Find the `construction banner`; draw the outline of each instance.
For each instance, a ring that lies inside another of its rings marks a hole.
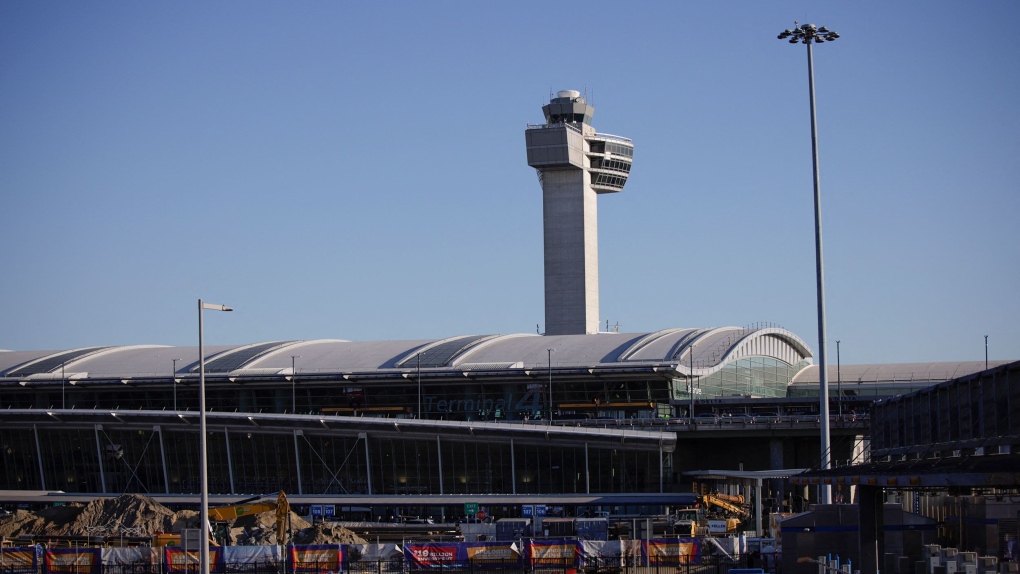
[[[35,574],[37,570],[36,550],[33,546],[29,548],[0,548],[0,570],[6,574]]]
[[[643,545],[643,561],[645,566],[674,565],[684,563],[700,564],[701,553],[700,540],[695,538],[688,538],[684,539],[658,539],[645,541]]]
[[[102,548],[102,561],[104,567],[145,564],[159,564],[158,560],[160,549],[149,547],[125,547],[121,548],[113,547]]]
[[[249,571],[265,565],[279,565],[285,562],[280,546],[222,546],[223,558],[227,571]]]
[[[568,568],[578,568],[582,549],[576,540],[552,539],[550,540],[532,540],[527,543],[527,554],[531,566],[552,566]]]
[[[452,543],[422,543],[420,544],[404,544],[404,552],[405,562],[410,568],[421,569],[458,567],[463,568],[469,566],[466,552],[457,552],[462,544]]]
[[[288,572],[295,573],[318,573],[323,574],[339,572],[343,561],[343,548],[339,545],[310,545],[306,546],[288,546],[288,559],[289,563]]]
[[[462,543],[461,545],[466,551],[467,559],[475,569],[484,568],[488,565],[494,567],[520,567],[522,563],[519,551],[511,543]]]
[[[52,549],[48,548],[44,552],[44,573],[63,574],[100,574],[102,566],[101,548],[86,548]]]
[[[186,553],[183,548],[166,546],[164,549],[164,572],[167,574],[172,574],[193,572],[199,569],[201,551],[189,549]],[[209,563],[211,572],[224,572],[223,557],[223,552],[221,547],[210,547],[209,552]]]

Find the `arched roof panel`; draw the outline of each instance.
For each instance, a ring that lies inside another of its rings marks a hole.
[[[754,354],[773,356],[792,364],[810,355],[810,350],[793,333],[780,329],[747,329],[724,327],[713,329],[670,329],[648,333],[610,333],[545,336],[533,334],[487,335],[465,335],[433,340],[406,340],[361,342],[341,340],[281,341],[226,346],[205,346],[206,370],[209,374],[230,373],[234,376],[291,372],[292,355],[299,356],[295,363],[299,373],[335,374],[408,371],[417,368],[416,353],[422,352],[422,369],[453,371],[476,371],[479,365],[530,370],[547,367],[551,356],[552,367],[559,369],[665,369],[687,374],[689,370],[689,348],[694,343],[695,372],[703,375],[718,369],[727,361]],[[196,374],[198,351],[196,347],[137,346],[81,349],[68,351],[0,353],[0,368],[7,368],[6,374],[32,371],[55,364],[59,367],[58,357],[75,357],[74,370],[91,378],[149,378],[170,376],[174,358],[178,359],[176,375]]]

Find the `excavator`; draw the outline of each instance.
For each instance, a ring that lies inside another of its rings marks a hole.
[[[275,501],[264,496],[258,496],[243,500],[231,505],[208,508],[208,514],[210,523],[217,526],[226,524],[240,517],[271,511],[275,511],[276,521],[276,533],[278,544],[282,545],[286,543],[286,536],[288,531],[290,515],[290,505],[284,492],[280,491]],[[179,546],[181,542],[181,535],[177,533],[157,533],[152,536],[152,546]],[[211,536],[210,544],[219,545]],[[221,540],[226,536],[220,536]],[[257,501],[251,504],[247,503]]]

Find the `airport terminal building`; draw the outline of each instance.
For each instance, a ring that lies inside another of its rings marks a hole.
[[[284,341],[206,348],[210,493],[224,500],[284,490],[295,500],[373,500],[385,506],[434,497],[428,504],[484,495],[504,503],[537,498],[562,505],[676,504],[692,491],[686,472],[704,468],[782,469],[811,467],[818,455],[817,376],[808,347],[794,333],[775,327],[753,328],[673,329],[650,333],[461,336],[437,340],[358,342],[336,340]],[[55,491],[83,495],[141,493],[167,500],[189,501],[199,492],[198,347],[130,346],[48,351],[0,351],[0,457],[0,491]],[[913,365],[911,372],[847,366],[843,371],[884,373],[884,379],[856,380],[832,391],[832,412],[844,415],[833,424],[835,459],[849,459],[867,433],[867,405],[875,398],[983,369],[982,363]]]

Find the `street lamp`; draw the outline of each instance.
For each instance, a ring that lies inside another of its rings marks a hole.
[[[62,386],[61,384],[62,398],[62,404],[61,408],[66,410],[65,387],[65,367],[66,361],[61,364],[61,380]]]
[[[172,360],[173,365],[172,369],[171,380],[173,388],[174,410],[176,413],[177,409],[177,395],[176,388],[177,384],[176,375],[176,363],[182,359],[176,358]]]
[[[830,468],[829,399],[828,395],[826,351],[826,335],[822,238],[819,172],[815,96],[813,66],[812,44],[835,40],[839,38],[839,34],[824,27],[818,28],[812,24],[805,24],[793,30],[786,29],[778,35],[778,39],[788,39],[791,44],[804,43],[807,47],[813,170],[817,300],[819,359],[821,449],[821,466],[823,470]],[[820,503],[825,504],[830,503],[831,485],[822,485],[820,493]]]
[[[200,539],[200,574],[210,574],[209,553],[209,534],[208,527],[209,523],[208,508],[209,500],[208,477],[208,462],[205,379],[203,329],[203,311],[207,309],[221,311],[233,311],[233,309],[224,305],[204,303],[202,299],[198,299],[199,353],[200,379],[199,381],[200,409],[200,483],[201,489],[200,528],[202,532]]]
[[[989,369],[988,368],[988,335],[984,335],[985,345],[985,370]]]
[[[291,378],[292,384],[292,411],[295,415],[297,413],[296,408],[296,380],[297,376],[296,371],[296,358],[300,358],[300,355],[292,355],[292,374]]]
[[[549,399],[550,412],[549,415],[549,423],[551,424],[553,420],[553,412],[554,408],[553,403],[552,382],[551,353],[555,350],[551,348],[547,348],[548,358],[548,377]]]

